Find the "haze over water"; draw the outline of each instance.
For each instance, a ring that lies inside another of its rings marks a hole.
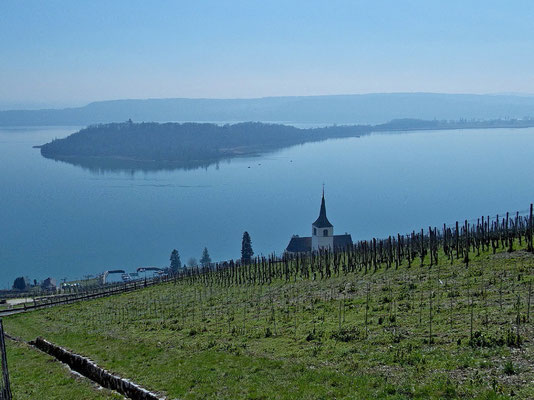
[[[509,211],[525,211],[534,199],[533,172],[534,128],[450,131],[425,131],[376,135],[306,144],[252,158],[235,159],[202,169],[184,170],[94,172],[80,167],[43,158],[33,146],[70,134],[79,128],[44,128],[0,129],[0,210],[0,288],[10,287],[15,277],[22,275],[41,280],[49,276],[72,279],[102,272],[110,268],[122,268],[131,271],[140,266],[167,266],[170,251],[177,247],[184,263],[191,257],[200,258],[203,247],[207,246],[214,261],[240,257],[241,234],[246,230],[250,232],[255,254],[281,253],[293,234],[308,236],[319,209],[322,184],[325,183],[328,216],[336,233],[350,232],[354,240],[405,233],[425,227]]]

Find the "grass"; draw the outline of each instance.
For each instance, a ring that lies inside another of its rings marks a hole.
[[[102,366],[170,398],[191,399],[217,398],[278,399],[302,398],[311,399],[347,398],[422,399],[462,398],[491,399],[509,398],[534,398],[533,342],[532,309],[528,309],[529,285],[534,277],[534,257],[522,249],[511,253],[471,255],[469,268],[456,259],[452,266],[442,255],[438,266],[416,265],[337,275],[324,280],[273,281],[272,285],[207,286],[182,282],[168,283],[121,295],[11,316],[3,321],[8,333],[30,340],[40,336],[91,358]],[[24,362],[20,356],[12,364]]]
[[[68,399],[87,400],[122,399],[123,397],[104,389],[99,389],[88,380],[74,375],[63,365],[51,357],[27,345],[7,340],[6,344],[13,400],[55,399],[60,400]]]

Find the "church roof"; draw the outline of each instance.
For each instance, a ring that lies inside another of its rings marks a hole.
[[[326,215],[326,209],[325,205],[324,190],[323,192],[320,211],[319,217],[317,219],[312,225],[318,228],[326,228],[333,227],[333,226],[329,221]]]
[[[334,235],[334,248],[337,249],[345,248],[353,244],[353,242],[350,234],[346,234],[342,235]]]
[[[311,237],[301,237],[296,236],[292,237],[286,249],[287,252],[299,253],[304,252],[310,252],[311,250]]]
[[[307,252],[311,252],[312,247],[311,244],[311,237],[304,237],[294,236],[290,241],[286,249],[287,252],[298,253]],[[333,235],[333,243],[334,249],[343,249],[353,244],[352,239],[350,234],[346,234],[342,235]]]

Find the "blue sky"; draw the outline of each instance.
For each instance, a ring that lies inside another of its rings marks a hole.
[[[125,98],[184,97],[210,97],[223,98],[382,92],[517,93],[534,93],[534,1],[432,1],[380,1],[275,1],[109,1],[1,0],[0,5],[0,108],[79,105],[96,100]]]

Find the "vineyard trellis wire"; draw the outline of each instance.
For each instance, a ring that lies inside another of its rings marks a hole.
[[[440,248],[449,262],[460,259],[469,267],[470,252],[492,251],[494,255],[499,248],[512,253],[516,240],[521,247],[524,241],[529,252],[534,252],[533,237],[534,229],[533,205],[531,203],[528,215],[522,215],[518,212],[513,215],[482,216],[472,223],[467,220],[462,224],[457,222],[451,227],[444,224],[442,229],[429,227],[427,232],[423,229],[419,232],[414,231],[410,234],[391,236],[385,239],[364,240],[334,251],[322,250],[309,253],[293,254],[285,253],[281,256],[256,257],[252,262],[244,264],[238,260],[218,263],[214,266],[190,268],[180,272],[176,278],[209,285],[260,284],[269,284],[275,279],[282,279],[288,282],[297,278],[314,280],[329,278],[334,274],[371,270],[375,272],[384,265],[388,269],[392,267],[398,268],[402,262],[407,261],[409,267],[418,257],[421,265],[429,257],[430,266],[437,265]]]
[[[287,282],[299,279],[323,280],[335,275],[359,272],[375,272],[383,266],[398,269],[403,262],[407,262],[409,268],[419,258],[421,266],[428,257],[431,265],[437,265],[440,249],[452,265],[454,259],[461,260],[469,267],[470,252],[491,251],[495,254],[498,249],[513,251],[514,242],[518,241],[520,246],[525,243],[527,251],[534,252],[533,238],[534,230],[533,204],[530,209],[510,214],[491,216],[483,216],[477,219],[465,220],[463,224],[457,222],[451,226],[444,224],[442,229],[429,227],[427,231],[423,229],[404,235],[399,234],[382,239],[361,240],[347,247],[335,249],[331,251],[317,251],[310,253],[274,255],[257,257],[245,264],[239,259],[216,263],[206,267],[198,267],[185,269],[173,275],[150,279],[143,282],[131,282],[108,287],[83,289],[72,294],[56,299],[43,298],[29,306],[23,305],[23,310],[51,306],[135,290],[151,285],[171,280],[225,286],[239,284],[263,285],[272,283],[275,279],[282,279]]]
[[[226,335],[250,337],[305,337],[310,344],[321,334],[339,341],[365,340],[381,342],[380,335],[388,335],[386,339],[398,344],[407,337],[418,338],[431,347],[447,341],[451,343],[459,341],[474,347],[499,346],[521,347],[525,334],[529,334],[534,260],[532,256],[532,206],[529,216],[507,214],[493,218],[482,217],[473,225],[466,221],[444,229],[430,228],[406,235],[358,242],[350,247],[333,252],[323,251],[305,254],[286,254],[282,256],[258,257],[245,264],[237,261],[216,264],[211,267],[188,269],[166,280],[172,284],[130,295],[113,297],[96,308],[82,305],[84,318],[83,328],[96,332],[107,332],[119,326],[128,329],[147,331],[163,329],[194,336],[202,332],[222,337]],[[53,318],[69,327],[73,314],[57,314]],[[509,259],[506,254],[517,250],[524,259]],[[477,257],[482,251],[488,255],[482,263]],[[498,251],[497,257],[489,256]]]
[[[529,350],[528,341],[534,331],[531,316],[532,282],[534,278],[532,205],[529,214],[510,213],[493,217],[481,217],[473,223],[466,221],[439,228],[431,227],[406,234],[360,241],[344,249],[277,256],[257,257],[247,264],[237,260],[213,264],[209,267],[191,268],[158,281],[124,284],[124,290],[111,290],[107,299],[95,300],[104,295],[95,291],[91,298],[97,302],[81,301],[60,310],[49,308],[29,316],[32,335],[39,332],[34,321],[42,321],[49,339],[60,341],[72,332],[74,338],[94,337],[106,340],[121,336],[129,344],[142,337],[158,341],[157,349],[169,343],[169,351],[209,350],[227,352],[233,355],[277,351],[284,357],[296,357],[307,362],[318,357],[319,362],[355,362],[371,366],[386,361],[420,368],[430,351],[433,356],[448,348],[465,355],[473,349],[510,347],[516,355]],[[375,361],[366,359],[366,351]],[[74,297],[63,304],[81,299]]]
[[[508,361],[516,366],[530,365],[534,327],[531,317],[532,285],[534,278],[534,256],[532,252],[532,211],[529,215],[509,214],[456,223],[439,229],[432,227],[402,235],[357,242],[347,248],[334,251],[258,257],[245,264],[237,260],[213,264],[208,268],[183,269],[179,274],[161,279],[162,284],[133,284],[132,293],[120,290],[106,298],[80,302],[57,309],[51,308],[19,318],[10,327],[32,338],[44,333],[48,339],[61,344],[69,343],[89,356],[98,356],[91,344],[109,341],[109,349],[125,346],[137,347],[131,354],[138,356],[163,351],[177,358],[194,351],[205,352],[208,357],[247,357],[264,356],[268,359],[293,360],[316,368],[323,365],[339,365],[339,370],[347,373],[374,370],[393,365],[391,370],[410,371],[431,376],[443,366],[454,372],[479,371],[478,367],[486,369],[486,356],[490,354],[497,384],[508,388],[509,376],[499,376]],[[531,370],[519,369],[516,379],[532,380]],[[151,366],[158,369],[168,358],[162,357]]]
[[[0,318],[0,367],[2,374],[0,381],[0,400],[12,400],[11,394],[7,361],[7,357],[6,350],[2,320]]]

